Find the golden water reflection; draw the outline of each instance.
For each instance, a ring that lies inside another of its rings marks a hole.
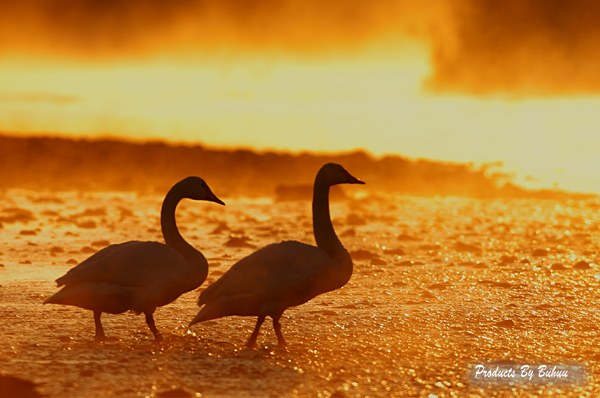
[[[126,314],[103,318],[109,341],[101,345],[93,341],[93,320],[89,311],[59,306],[42,306],[42,301],[56,290],[52,280],[105,245],[133,239],[161,240],[157,217],[161,196],[114,193],[46,193],[8,190],[0,193],[0,242],[0,333],[5,341],[0,347],[0,371],[39,382],[50,397],[158,396],[172,390],[182,396],[234,397],[294,396],[303,397],[425,396],[430,397],[477,396],[595,396],[600,390],[597,368],[600,352],[595,342],[597,331],[596,312],[600,274],[597,264],[600,202],[594,199],[583,201],[517,200],[484,200],[449,198],[414,198],[395,196],[369,196],[331,204],[336,232],[354,257],[355,272],[348,285],[286,312],[281,322],[290,345],[280,349],[270,328],[264,327],[255,350],[243,347],[255,319],[234,317],[205,322],[189,330],[186,326],[195,315],[198,292],[189,293],[155,312],[157,326],[165,336],[163,343],[154,343],[142,317]],[[194,202],[182,202],[177,215],[182,234],[209,258],[210,269],[207,283],[212,283],[238,259],[260,246],[287,238],[313,243],[309,203],[232,198],[224,209]],[[476,364],[498,361],[517,364],[576,364],[585,368],[585,378],[566,384],[518,384],[502,386],[474,383],[468,376]],[[246,244],[236,248],[226,245],[234,235],[243,239]]]

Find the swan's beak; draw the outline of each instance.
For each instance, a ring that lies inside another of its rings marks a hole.
[[[218,198],[209,190],[209,191],[207,194],[207,199],[208,201],[212,201],[219,204],[224,205],[226,204]]]
[[[346,175],[346,179],[345,183],[354,184],[364,184],[366,183],[362,181],[349,174],[348,172],[344,170]]]

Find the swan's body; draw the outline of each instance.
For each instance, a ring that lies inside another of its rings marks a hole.
[[[181,199],[186,198],[211,201],[223,204],[211,191],[203,180],[197,177],[189,177],[174,185],[166,196],[161,209],[161,224],[163,236],[167,243],[133,241],[111,245],[101,250],[70,270],[62,277],[56,280],[57,284],[65,287],[44,302],[48,303],[72,305],[91,310],[94,314],[96,329],[96,340],[102,340],[106,338],[99,318],[103,312],[116,314],[131,310],[137,313],[144,313],[148,324],[156,339],[162,338],[154,323],[153,314],[156,308],[172,302],[182,294],[195,289],[203,283],[208,273],[208,265],[205,257],[185,241],[178,231],[175,220],[175,209]]]
[[[289,307],[300,305],[321,294],[341,287],[346,284],[352,274],[353,267],[351,258],[335,234],[330,217],[328,195],[330,186],[342,183],[362,183],[337,164],[325,164],[315,178],[313,202],[313,226],[317,247],[295,241],[287,241],[269,245],[244,258],[235,264],[218,280],[202,292],[198,302],[199,306],[205,305],[189,326],[202,321],[233,315],[248,316],[259,316],[255,329],[247,343],[248,347],[256,343],[260,327],[267,316],[271,316],[279,345],[285,345],[279,320],[284,311]]]

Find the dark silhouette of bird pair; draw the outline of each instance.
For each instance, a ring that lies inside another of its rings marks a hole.
[[[255,345],[261,326],[267,316],[271,316],[279,345],[286,345],[279,320],[287,308],[302,304],[319,295],[343,287],[352,276],[353,266],[351,257],[336,235],[331,220],[329,209],[329,187],[338,184],[364,184],[338,164],[328,163],[321,168],[315,178],[312,207],[314,233],[317,246],[294,241],[285,241],[267,246],[238,261],[219,279],[201,293],[198,303],[202,308],[189,325],[212,319],[235,315],[258,317],[256,326],[247,343],[250,348]],[[73,305],[93,311],[96,329],[95,339],[101,341],[106,339],[101,322],[102,312],[117,314],[132,310],[137,313],[144,313],[149,327],[158,341],[162,339],[153,318],[156,308],[172,302],[182,294],[198,288],[206,279],[208,272],[207,259],[183,239],[176,226],[175,211],[178,204],[184,198],[224,203],[214,195],[204,180],[198,177],[188,177],[174,185],[166,195],[161,210],[161,226],[165,243],[133,241],[111,245],[101,250],[70,270],[56,281],[61,290],[49,298],[44,303]]]

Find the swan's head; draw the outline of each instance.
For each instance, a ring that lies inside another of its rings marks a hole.
[[[195,200],[200,200],[211,201],[222,205],[226,204],[218,198],[216,196],[211,190],[203,179],[198,177],[188,177],[178,183],[179,187],[182,191],[184,197],[189,198]]]
[[[317,179],[321,179],[329,185],[333,185],[345,183],[352,184],[365,184],[363,181],[359,180],[353,176],[340,165],[335,163],[328,163],[321,167],[317,175]]]

